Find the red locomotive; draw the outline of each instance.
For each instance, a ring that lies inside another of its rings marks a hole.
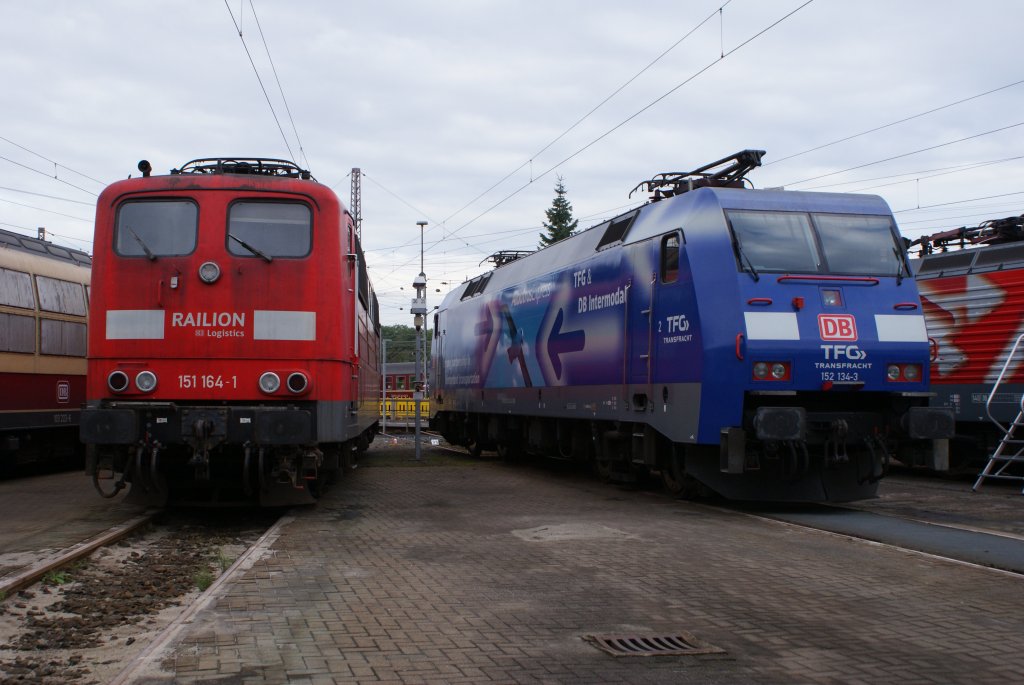
[[[77,437],[79,410],[85,396],[87,294],[90,276],[90,257],[83,252],[58,246],[47,241],[0,230],[0,454],[5,472],[12,464],[59,462],[80,459],[81,449]]]
[[[1013,421],[1020,410],[1024,390],[1024,367],[1018,359],[1008,368],[997,393],[990,398],[993,387],[1017,338],[1024,332],[1024,215],[986,221],[975,227],[964,227],[919,238],[913,242],[920,254],[914,267],[933,350],[931,367],[932,391],[937,393],[932,405],[952,408],[957,424],[957,447],[951,455],[954,467],[972,467],[984,462],[1003,436],[991,418],[1006,424]]]
[[[110,496],[131,482],[133,497],[154,502],[255,502],[276,505],[314,501],[333,476],[369,445],[378,429],[380,323],[354,221],[333,192],[290,161],[258,158],[194,159],[165,176],[151,176],[148,162],[139,162],[143,177],[113,183],[100,195],[97,210],[86,407],[82,414],[81,438],[91,448],[87,465],[101,493]]]

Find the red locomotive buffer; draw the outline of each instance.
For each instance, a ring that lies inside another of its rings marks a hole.
[[[92,448],[88,466],[101,493],[110,496],[130,482],[133,496],[155,502],[257,502],[268,505],[308,502],[373,439],[378,427],[379,329],[377,307],[352,219],[332,191],[289,161],[261,159],[197,159],[165,176],[150,176],[148,162],[139,163],[144,177],[114,183],[98,200],[89,342],[87,405],[82,417],[81,438]]]
[[[937,394],[932,405],[949,407],[954,410],[960,442],[953,454],[965,466],[985,459],[1002,436],[987,414],[986,407],[993,385],[999,375],[1016,340],[1024,330],[1024,217],[1010,217],[919,239],[923,254],[915,266],[929,336],[934,347],[931,368],[932,390]],[[1019,359],[1008,370],[999,391],[988,405],[993,417],[1005,423],[1013,420],[1021,409],[1021,400],[1024,393],[1024,365]]]

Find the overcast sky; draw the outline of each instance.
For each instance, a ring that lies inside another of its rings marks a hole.
[[[419,271],[419,220],[427,221],[425,266],[431,306],[452,286],[484,270],[479,264],[497,249],[534,249],[559,174],[582,229],[644,200],[627,194],[637,183],[660,172],[689,170],[746,148],[765,149],[764,166],[748,176],[755,186],[879,193],[890,205],[908,237],[1024,212],[1024,117],[1024,62],[1019,51],[1024,4],[1016,0],[812,0],[692,0],[646,4],[613,0],[434,0],[430,2],[302,0],[51,1],[0,0],[0,225],[30,235],[43,225],[54,242],[90,251],[95,198],[104,185],[131,175],[144,157],[162,174],[192,158],[235,155],[294,158],[349,204],[351,168],[362,168],[363,243],[386,323],[407,323],[412,280]],[[885,125],[877,131],[804,154],[797,154]],[[286,108],[267,57],[268,50],[288,104]],[[281,129],[256,78],[259,71]]]

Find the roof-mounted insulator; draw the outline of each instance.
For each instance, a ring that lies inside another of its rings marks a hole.
[[[253,175],[298,178],[309,180],[314,180],[309,171],[302,169],[292,161],[272,158],[205,158],[192,160],[186,163],[179,168],[170,170],[172,175],[189,174],[224,174]]]
[[[909,244],[908,248],[917,247],[922,254],[930,254],[937,250],[943,252],[953,248],[962,248],[978,245],[988,245],[1024,241],[1024,214],[1021,215],[983,221],[977,227],[961,227],[917,238]]]
[[[652,193],[651,199],[655,201],[690,191],[702,187],[743,187],[748,172],[761,165],[761,159],[766,151],[747,149],[688,172],[668,172],[660,174],[649,180],[643,181],[630,191],[630,196],[640,188]]]
[[[496,268],[512,262],[534,253],[533,251],[511,250],[502,250],[487,257],[482,261],[489,261],[494,264]]]

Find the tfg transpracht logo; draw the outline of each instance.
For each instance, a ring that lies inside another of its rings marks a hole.
[[[853,315],[847,314],[818,314],[818,326],[821,339],[825,341],[856,341],[858,338],[855,319]]]

